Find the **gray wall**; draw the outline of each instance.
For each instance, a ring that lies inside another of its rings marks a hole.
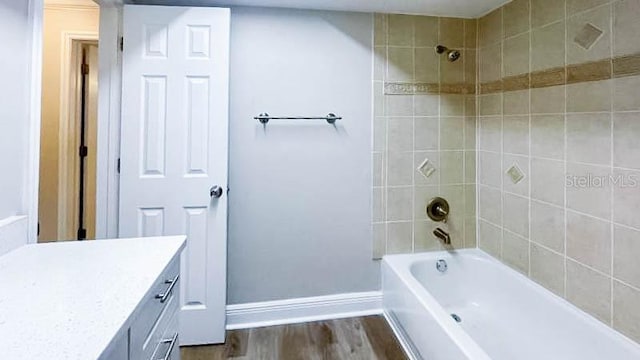
[[[365,14],[250,8],[234,8],[232,12],[231,49],[231,89],[229,235],[229,304],[374,290],[379,289],[379,264],[373,260],[370,223],[371,197],[370,145],[371,141],[372,15]],[[323,121],[273,121],[264,127],[252,118],[262,112],[281,115],[324,115],[331,111],[345,117],[335,128]]]
[[[29,86],[28,69],[31,62],[29,46],[30,42],[28,24],[28,0],[0,0],[0,60],[0,167],[2,174],[0,178],[0,219],[24,212],[23,202],[26,156],[28,144],[27,140],[29,96]]]

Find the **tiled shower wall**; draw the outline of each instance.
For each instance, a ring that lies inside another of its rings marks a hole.
[[[377,14],[375,18],[374,94],[373,189],[373,209],[374,259],[386,254],[440,249],[441,245],[432,232],[438,225],[451,233],[453,248],[476,247],[475,185],[476,153],[476,57],[477,21],[448,18]],[[452,206],[448,224],[436,224],[427,218],[425,208],[428,200],[438,195],[446,198]],[[461,58],[455,62],[447,62],[445,55],[437,55],[434,49],[438,43],[462,52]],[[435,171],[427,177],[416,170],[426,159]]]
[[[479,217],[479,247],[633,339],[640,341],[640,163],[640,40],[640,0],[515,0],[479,20]]]

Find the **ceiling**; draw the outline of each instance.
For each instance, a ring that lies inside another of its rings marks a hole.
[[[247,6],[280,7],[306,9],[370,12],[414,14],[437,16],[443,16],[469,18],[477,18],[511,1],[512,0],[125,0],[126,3],[137,4],[146,4],[184,6]]]

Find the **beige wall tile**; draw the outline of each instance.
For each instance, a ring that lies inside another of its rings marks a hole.
[[[600,114],[571,114],[567,115],[566,123],[567,139],[567,161],[607,165],[611,163],[611,115],[608,113]]]
[[[530,176],[529,157],[516,155],[503,154],[503,164],[501,174],[503,181],[503,190],[505,191],[523,196],[529,197],[529,180]],[[514,183],[511,177],[506,173],[513,165],[517,166],[524,175],[523,179],[516,183]]]
[[[479,220],[478,223],[479,228],[478,233],[479,236],[478,241],[478,247],[494,257],[501,258],[501,252],[502,232],[500,228],[493,225],[485,221]]]
[[[565,0],[531,0],[531,17],[532,27],[538,27],[563,19],[565,16]]]
[[[610,223],[570,211],[567,211],[567,232],[566,236],[567,256],[577,261],[592,267],[604,273],[611,274],[611,235]]]
[[[614,113],[613,118],[613,147],[614,157],[613,162],[615,167],[620,167],[640,169],[640,143],[639,139],[640,133],[640,112],[633,112],[631,113]]]
[[[373,243],[372,256],[373,259],[381,259],[386,253],[386,223],[379,223],[377,224],[372,224]]]
[[[373,152],[372,155],[372,160],[373,186],[383,186],[385,179],[385,169],[384,154],[381,152]]]
[[[440,18],[439,27],[439,43],[446,46],[450,48],[464,48],[464,20],[460,18],[450,18],[444,17]]]
[[[387,48],[383,46],[376,46],[374,49],[374,81],[383,81],[386,74],[386,68],[387,62],[386,64],[387,54]]]
[[[387,188],[386,197],[386,203],[387,207],[386,212],[386,221],[407,221],[412,220],[412,207],[413,191],[412,187],[393,187],[391,188]]]
[[[505,193],[503,196],[503,227],[512,232],[525,238],[529,238],[529,199],[527,198]]]
[[[468,218],[475,218],[476,214],[476,187],[474,183],[470,185],[465,185],[464,189],[465,193],[465,216]]]
[[[482,47],[499,42],[502,38],[502,8],[500,8],[495,10],[483,17],[479,19],[479,46]]]
[[[502,112],[502,94],[498,93],[494,94],[483,95],[479,96],[479,114],[482,116],[500,115]]]
[[[503,95],[503,111],[504,115],[528,115],[530,111],[529,102],[530,90],[520,90],[518,91],[505,92]]]
[[[479,187],[479,200],[480,218],[487,221],[500,226],[502,225],[502,192],[498,189],[492,188],[481,185]]]
[[[636,290],[614,280],[613,293],[613,327],[635,341],[640,343],[640,291]]]
[[[387,117],[375,116],[373,122],[373,151],[386,151],[387,122]]]
[[[437,17],[423,16],[414,16],[413,19],[415,26],[415,46],[430,47],[432,48],[437,45],[438,39],[438,34],[439,20]]]
[[[529,30],[530,26],[530,13],[529,0],[515,0],[506,4],[503,9],[503,23],[504,37],[509,37],[520,34]]]
[[[465,151],[465,175],[464,182],[467,184],[476,184],[476,151]]]
[[[391,81],[412,81],[414,74],[414,62],[413,49],[409,47],[388,47],[388,54],[387,73],[386,80]]]
[[[542,27],[536,28],[532,30],[531,39],[531,71],[540,71],[565,66],[565,21],[559,21]]]
[[[498,80],[502,78],[502,43],[498,42],[480,49],[479,54],[479,79],[481,83],[483,83]]]
[[[614,84],[613,107],[614,111],[627,111],[640,110],[640,98],[638,95],[638,89],[640,89],[640,76],[633,76],[631,77],[618,78],[613,80]]]
[[[384,14],[376,13],[374,16],[374,46],[385,46],[387,43],[387,21],[388,15]]]
[[[441,169],[440,180],[441,184],[460,184],[464,183],[464,151],[444,151],[440,153],[440,171]]]
[[[414,48],[415,58],[415,67],[414,71],[415,77],[415,81],[418,82],[437,83],[439,80],[439,64],[440,60],[438,54],[431,48]]]
[[[477,247],[476,224],[476,220],[475,216],[473,217],[469,217],[465,218],[465,247],[469,248],[473,248]]]
[[[413,134],[414,138],[414,150],[437,150],[439,147],[439,119],[436,117],[416,117],[414,120],[414,126],[415,126]]]
[[[545,246],[559,253],[564,253],[565,249],[564,245],[565,237],[565,212],[563,208],[550,205],[533,200],[531,202],[531,240],[537,243]]]
[[[464,47],[468,49],[475,48],[477,47],[477,39],[478,19],[465,19],[464,22],[465,32],[464,37],[465,35],[465,42]]]
[[[388,16],[388,45],[393,46],[413,46],[414,40],[413,31],[414,33],[414,25],[413,16],[392,14]]]
[[[464,65],[466,61],[463,55],[459,60],[454,62],[450,62],[446,56],[439,56],[440,66],[440,82],[443,84],[460,84],[464,82],[464,71],[465,73]]]
[[[501,156],[499,153],[480,151],[479,154],[479,180],[480,184],[487,185],[497,188],[501,188],[502,169],[501,166]]]
[[[567,263],[567,274],[566,295],[568,300],[582,309],[605,323],[609,324],[611,319],[611,279],[608,277],[592,270],[576,262],[569,260]]]
[[[443,185],[441,188],[440,193],[443,198],[447,199],[450,205],[450,213],[446,223],[441,223],[440,227],[451,235],[452,246],[455,248],[459,248],[463,246],[464,240],[464,229],[465,207],[465,202],[464,185]]]
[[[440,176],[441,172],[440,165],[440,153],[437,151],[415,151],[414,154],[414,185],[418,186],[431,185],[438,185],[440,182]],[[436,170],[428,177],[426,177],[420,173],[417,169],[427,158],[429,161]]]
[[[440,111],[439,104],[439,96],[435,95],[414,95],[413,97],[414,107],[413,111],[415,116],[438,116]],[[410,98],[409,95],[405,97]]]
[[[564,276],[565,272],[564,263],[564,258],[558,254],[532,243],[530,256],[531,266],[530,276],[534,280],[551,291],[562,297],[564,296]]]
[[[374,116],[382,116],[385,114],[384,111],[385,96],[383,94],[383,81],[373,81],[373,112]]]
[[[629,228],[618,226],[614,226],[614,247],[613,270],[613,276],[633,286],[640,288],[640,263],[638,260],[638,254],[640,254],[640,231],[634,230]]]
[[[439,226],[439,224],[429,220],[426,221],[422,220],[419,221],[415,221],[414,226],[414,234],[415,250],[416,252],[433,251],[439,251],[445,249],[442,243],[432,232]]]
[[[372,220],[373,223],[383,222],[385,218],[385,207],[384,188],[380,187],[374,187],[372,190],[372,201],[373,205]]]
[[[576,14],[576,13],[591,9],[592,8],[606,4],[610,2],[610,0],[567,0],[567,16],[571,16]]]
[[[464,115],[464,104],[465,96],[463,95],[444,94],[440,96],[440,116],[443,117],[460,116],[460,117]]]
[[[465,135],[464,133],[465,141],[465,149],[472,150],[476,150],[476,132],[477,121],[476,117],[466,116],[464,119],[465,125],[464,129]]]
[[[477,64],[477,51],[475,50],[466,49],[463,54],[464,58],[464,83],[475,85],[477,82],[477,73],[478,69]]]
[[[529,52],[530,48],[529,37],[530,37],[528,32],[517,36],[509,38],[504,41],[503,56],[503,76],[512,76],[520,74],[525,74],[529,72]]]
[[[624,0],[613,3],[614,19],[613,25],[615,42],[614,45],[614,56],[624,55],[633,54],[640,52],[640,44],[637,37],[640,32],[640,23],[638,20],[640,17],[640,3],[636,0]]]
[[[498,151],[502,151],[502,117],[492,116],[490,117],[481,117],[479,121],[480,125],[480,132],[479,136],[480,144],[480,150]]]
[[[611,56],[611,48],[612,40],[610,28],[611,24],[611,14],[610,7],[607,6],[603,7],[599,7],[589,11],[581,13],[567,20],[566,43],[567,41],[567,64],[578,64],[591,61],[601,60]],[[600,38],[587,50],[574,41],[576,37],[588,23],[603,32]]]
[[[534,114],[561,113],[565,113],[565,90],[564,86],[557,86],[553,87],[531,89],[531,113]]]
[[[387,145],[389,152],[396,152],[409,151],[413,150],[413,118],[409,117],[404,118],[398,117],[393,117],[388,119],[387,130],[388,132]]]
[[[606,220],[610,220],[612,212],[610,207],[611,199],[611,191],[610,178],[611,172],[609,167],[595,166],[572,163],[567,163],[566,192],[567,208],[591,215]]]
[[[441,117],[440,122],[440,150],[460,150],[464,149],[464,117]]]
[[[516,270],[528,276],[529,268],[529,241],[526,239],[507,231],[503,231],[502,253],[503,261],[508,265],[509,265]]]
[[[564,206],[564,183],[565,179],[564,172],[564,166],[563,162],[550,160],[536,159],[531,159],[531,195],[532,199],[539,200],[560,206]]]
[[[565,119],[564,115],[534,115],[531,119],[531,156],[562,160],[564,158],[565,128]]]
[[[413,108],[414,104],[411,96],[393,95],[384,95],[384,114],[387,116],[413,116]]]
[[[413,222],[391,222],[387,224],[387,254],[407,253],[412,251],[413,243]]]
[[[611,111],[611,90],[612,80],[604,80],[606,81],[587,82],[567,85],[567,112],[604,112]]]
[[[640,230],[640,171],[630,171],[618,169],[614,169],[614,178],[617,182],[613,187],[614,200],[613,217],[614,222],[625,225],[634,227]]]
[[[503,121],[503,149],[505,153],[509,153],[527,155],[529,154],[529,116],[504,116]]]
[[[411,186],[413,183],[413,172],[414,169],[413,152],[389,152],[387,156],[388,157],[387,168],[387,177],[386,182],[388,186]]]

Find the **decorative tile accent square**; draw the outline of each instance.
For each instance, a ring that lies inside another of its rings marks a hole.
[[[604,32],[590,23],[588,23],[579,31],[573,41],[586,50],[589,50],[600,38]]]
[[[417,171],[423,176],[427,179],[436,171],[435,167],[427,157],[422,163],[418,166]]]
[[[506,173],[514,184],[517,184],[524,179],[525,176],[521,169],[515,164],[508,169]]]

